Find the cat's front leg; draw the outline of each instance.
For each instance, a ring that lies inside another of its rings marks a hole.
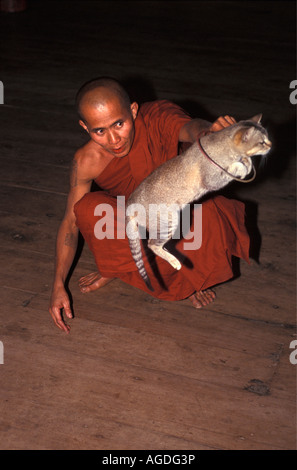
[[[229,168],[228,171],[232,176],[238,177],[242,179],[244,178],[251,172],[252,168],[252,163],[250,158],[244,157],[241,161],[232,163]]]

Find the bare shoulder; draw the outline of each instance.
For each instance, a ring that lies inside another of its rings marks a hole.
[[[77,162],[75,163],[82,168],[86,167],[91,166],[97,162],[100,161],[101,154],[100,149],[96,148],[99,146],[94,146],[94,142],[90,141],[76,151],[74,155],[73,162]]]
[[[71,185],[88,182],[96,178],[100,173],[104,167],[104,156],[98,147],[91,142],[89,142],[77,150],[72,161],[71,168]]]

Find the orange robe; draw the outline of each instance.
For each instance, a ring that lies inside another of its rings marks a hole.
[[[184,250],[184,239],[176,241],[176,249],[188,259],[190,263],[185,263],[179,271],[174,270],[169,263],[158,257],[151,261],[143,250],[144,261],[154,292],[149,291],[138,272],[130,251],[127,237],[117,238],[118,230],[124,230],[124,210],[118,211],[116,196],[125,196],[126,200],[133,191],[154,169],[167,160],[177,155],[179,146],[178,138],[181,127],[191,119],[181,108],[174,104],[164,100],[143,104],[140,108],[135,124],[135,138],[130,152],[126,157],[113,159],[95,181],[102,190],[86,194],[75,206],[77,225],[94,256],[97,267],[103,277],[115,277],[160,299],[169,300],[180,300],[186,298],[195,292],[225,281],[233,277],[232,264],[232,255],[249,261],[249,239],[245,226],[245,209],[241,202],[218,196],[204,202],[202,206],[202,243],[200,248],[195,250]],[[95,225],[107,215],[103,212],[101,217],[94,214],[100,204],[106,204],[114,210],[114,225],[113,238],[98,239],[95,235]]]

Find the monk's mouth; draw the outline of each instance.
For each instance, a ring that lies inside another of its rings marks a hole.
[[[125,145],[122,146],[116,149],[112,149],[112,152],[117,154],[122,153],[125,149]]]

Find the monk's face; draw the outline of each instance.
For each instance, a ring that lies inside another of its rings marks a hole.
[[[128,107],[123,105],[119,99],[115,98],[96,105],[86,105],[83,110],[84,121],[79,121],[80,125],[88,132],[92,140],[101,147],[104,153],[108,153],[115,157],[123,157],[128,154],[132,146],[134,138],[134,122],[136,118],[138,109],[137,103],[133,103]]]

